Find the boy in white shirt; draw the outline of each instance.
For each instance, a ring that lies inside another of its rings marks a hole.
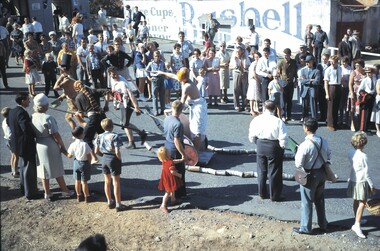
[[[279,78],[279,73],[275,70],[274,69],[273,74],[274,79],[269,83],[268,88],[268,93],[270,100],[271,100],[275,103],[277,111],[277,114],[278,118],[281,118],[282,104],[282,100],[283,88],[280,83]]]
[[[73,170],[73,177],[75,180],[75,189],[77,196],[77,201],[81,202],[83,198],[82,195],[82,189],[84,194],[84,200],[86,203],[90,202],[90,195],[87,181],[91,179],[91,164],[94,164],[98,162],[96,157],[87,143],[83,141],[84,135],[84,129],[81,127],[77,127],[72,131],[72,135],[76,138],[74,142],[70,144],[70,145],[65,154],[68,158],[74,157]]]

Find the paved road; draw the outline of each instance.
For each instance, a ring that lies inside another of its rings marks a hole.
[[[257,180],[253,178],[242,178],[234,176],[215,176],[206,174],[187,172],[186,177],[189,194],[187,204],[204,209],[230,210],[250,214],[262,215],[288,221],[298,221],[300,217],[300,203],[299,186],[293,181],[284,181],[284,188],[283,195],[287,198],[283,203],[273,203],[267,200],[261,200],[257,195]],[[334,132],[329,131],[323,125],[318,131],[319,136],[326,137],[333,152],[332,162],[334,170],[340,178],[339,182],[332,184],[326,183],[326,204],[327,218],[330,223],[346,227],[350,227],[354,220],[352,210],[352,199],[346,197],[347,180],[349,176],[350,168],[346,153],[351,148],[350,139],[352,132],[348,130],[341,130]],[[154,155],[141,145],[137,149],[133,150],[122,149],[123,159],[123,171],[121,179],[123,199],[128,203],[135,203],[127,201],[132,200],[140,202],[153,200],[159,204],[162,194],[157,188],[161,170],[160,163]],[[248,113],[234,111],[232,103],[209,109],[209,126],[207,132],[209,142],[212,146],[230,149],[253,149],[254,145],[249,142],[247,137],[249,124],[252,118]],[[256,171],[255,155],[230,155],[217,153],[210,163],[209,167],[220,170]],[[16,67],[12,58],[10,62],[12,68],[7,70],[11,90],[0,89],[0,106],[15,106],[14,97],[17,92],[26,90],[23,74],[20,67]],[[375,186],[380,187],[380,162],[379,158],[380,138],[370,134],[368,144],[365,150],[368,155],[371,172]],[[149,117],[144,115],[137,117],[134,114],[131,121],[153,133],[148,136],[148,141],[154,148],[158,148],[164,142],[160,132]],[[380,217],[371,216],[365,211],[365,215],[369,223],[362,228],[369,233],[369,237],[375,244],[380,236]],[[64,120],[64,114],[53,110],[47,111],[58,120],[60,131],[67,146],[72,141],[68,126]],[[94,168],[89,190],[97,192],[102,199],[104,197],[102,192],[103,180],[101,170]],[[0,146],[1,154],[1,174],[10,178],[9,156],[5,141],[1,140]],[[288,133],[298,142],[302,142],[304,137],[301,124],[297,122],[288,123]],[[68,184],[73,186],[74,182],[72,178],[72,159],[63,158],[66,172],[65,178]],[[288,159],[284,163],[284,172],[292,175],[294,168],[294,160]],[[168,53],[172,47],[172,42],[159,40],[160,48]],[[112,110],[106,115],[118,122],[120,117],[119,112]],[[296,111],[301,110],[294,99]],[[229,88],[229,97],[232,98],[232,88]],[[42,91],[43,87],[38,85],[37,90]],[[120,128],[116,128],[116,132],[123,133]],[[67,105],[63,104],[60,108],[65,109]],[[380,189],[375,196],[380,197]],[[33,112],[32,108],[28,108],[29,112]],[[296,117],[301,114],[296,112]],[[3,140],[2,131],[0,135]]]

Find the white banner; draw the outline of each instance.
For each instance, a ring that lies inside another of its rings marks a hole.
[[[261,40],[269,37],[272,41],[272,45],[278,51],[288,47],[294,50],[298,50],[301,43],[303,43],[305,30],[307,24],[315,25],[319,24],[326,33],[329,34],[330,20],[330,0],[267,0],[235,1],[231,0],[223,1],[128,1],[124,0],[124,5],[129,4],[133,10],[134,6],[138,6],[140,11],[146,16],[151,36],[177,40],[179,31],[184,31],[187,39],[194,41],[202,41],[202,24],[205,25],[207,18],[207,14],[211,13],[225,28],[220,29],[215,38],[216,42],[233,40],[239,35],[245,38],[250,37],[249,25],[254,24]]]

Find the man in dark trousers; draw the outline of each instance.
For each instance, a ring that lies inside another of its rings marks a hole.
[[[144,14],[140,11],[138,10],[138,6],[135,6],[135,9],[133,13],[133,19],[134,25],[133,23],[133,28],[135,31],[135,38],[137,38],[139,27],[139,25],[141,21],[141,17],[144,17],[144,20],[146,20],[146,18]]]
[[[165,117],[164,123],[165,147],[170,151],[172,158],[179,159],[185,159],[185,153],[183,141],[184,139],[184,128],[179,118],[180,114],[182,113],[183,105],[178,99],[172,103],[172,115]],[[185,170],[185,164],[182,162],[175,165],[175,167],[180,174],[182,174],[182,178],[183,184],[180,188],[175,191],[175,195],[176,199],[186,196]]]
[[[322,51],[325,46],[324,43],[326,43],[326,47],[327,49],[328,45],[329,42],[327,34],[322,30],[320,25],[318,25],[316,26],[317,30],[314,35],[314,39],[313,40],[312,45],[314,48],[314,55],[316,59],[316,62],[319,63],[321,62],[321,57]]]
[[[257,145],[257,162],[258,184],[258,194],[263,199],[267,198],[266,180],[269,179],[269,193],[271,201],[280,201],[284,199],[281,195],[283,186],[283,181],[282,177],[283,169],[283,161],[284,149],[287,144],[288,137],[287,136],[287,131],[285,123],[279,118],[274,115],[276,108],[275,102],[268,100],[264,102],[264,113],[254,118],[250,124],[249,133],[249,140]]]
[[[36,146],[34,132],[31,123],[31,119],[26,109],[29,106],[30,102],[28,93],[18,93],[15,100],[18,105],[14,108],[10,110],[7,122],[12,132],[10,142],[11,151],[20,157],[20,182],[22,194],[26,196],[27,199],[36,199],[38,196],[37,180],[36,157]]]

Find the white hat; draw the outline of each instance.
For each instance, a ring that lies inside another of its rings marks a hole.
[[[143,43],[139,43],[138,46],[140,48],[144,47],[145,49],[145,45]]]
[[[43,106],[49,104],[49,102],[48,98],[45,94],[41,93],[39,94],[38,94],[34,97],[33,102],[34,100],[34,105],[37,106]]]
[[[56,32],[54,31],[50,31],[48,34],[49,36],[54,35],[56,35]]]

